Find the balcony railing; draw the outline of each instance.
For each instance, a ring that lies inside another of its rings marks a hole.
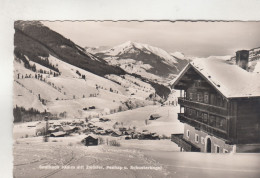
[[[171,137],[171,141],[172,141],[178,145],[178,146],[182,148],[186,151],[196,152],[200,152],[200,148],[197,147],[183,138],[183,134],[172,134]]]
[[[186,116],[182,113],[178,113],[178,120],[183,123],[185,123],[193,127],[197,130],[201,130],[209,134],[210,135],[216,136],[217,137],[222,138],[226,140],[228,139],[227,137],[227,133],[224,131],[214,127],[208,125],[204,123],[203,123],[195,118],[190,118]]]
[[[223,116],[227,116],[228,114],[228,110],[225,108],[212,105],[204,103],[188,100],[182,97],[180,97],[178,98],[178,102],[181,106],[182,105],[189,107],[194,108],[205,111],[206,112],[212,113]]]

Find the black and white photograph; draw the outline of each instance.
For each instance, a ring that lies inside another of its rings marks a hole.
[[[230,178],[260,178],[260,25],[259,21],[187,21],[183,20],[141,21],[111,21],[33,20],[15,20],[13,26],[14,30],[13,69],[13,178],[63,178],[70,177],[81,178],[85,177],[132,178],[160,177],[179,178],[225,177]]]

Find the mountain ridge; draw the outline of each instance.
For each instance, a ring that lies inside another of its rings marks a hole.
[[[160,48],[140,43],[129,41],[111,48],[107,50],[101,51],[94,55],[101,57],[109,63],[113,65],[118,66],[130,73],[137,73],[135,74],[146,76],[146,78],[154,79],[158,80],[160,78],[167,78],[172,74],[176,74],[180,72],[184,66],[188,63],[189,59],[187,59],[184,55],[180,57],[181,52],[177,58],[174,54],[169,53],[164,50]],[[132,70],[134,69],[140,69],[138,70]]]
[[[64,37],[58,33],[41,24],[40,22],[31,22],[17,21],[14,26],[15,30],[15,35],[14,42],[16,54],[22,53],[20,54],[25,55],[32,60],[40,60],[39,56],[47,57],[51,54],[68,63],[73,64],[81,68],[96,74],[103,76],[107,74],[119,74],[117,75],[125,74],[125,71],[118,67],[109,65],[106,61],[100,58],[96,57],[92,54],[85,52],[85,49],[74,43],[70,40]]]

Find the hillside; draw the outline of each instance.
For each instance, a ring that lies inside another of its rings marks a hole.
[[[109,64],[107,61],[92,54],[85,51],[85,49],[72,42],[71,40],[64,37],[58,33],[52,30],[45,26],[41,22],[35,21],[16,21],[14,25],[15,29],[14,42],[15,47],[14,52],[15,56],[23,61],[25,67],[30,70],[35,71],[36,65],[37,67],[39,63],[42,67],[41,72],[46,72],[44,71],[50,70],[55,73],[56,76],[60,74],[58,67],[53,64],[50,60],[50,56],[53,56],[60,60],[72,65],[76,66],[81,69],[83,69],[97,75],[104,77],[107,75],[111,75],[113,74],[118,76],[128,74],[133,74],[126,71],[118,66]],[[157,81],[153,82],[152,81],[148,83],[154,84],[155,92],[162,97],[167,97],[169,93],[169,89],[164,86],[159,87],[163,88],[163,92],[158,90]],[[142,79],[141,75],[134,75],[134,77],[139,77],[140,81]],[[156,75],[155,78],[159,78]]]
[[[85,51],[85,49],[77,45],[70,40],[66,38],[54,31],[45,26],[41,22],[35,21],[16,21],[14,25],[15,31],[14,40],[15,50],[15,54],[17,57],[24,58],[23,56],[25,55],[32,61],[39,63],[55,70],[55,67],[51,66],[49,63],[42,60],[41,57],[47,58],[51,55],[54,56],[63,61],[76,66],[80,68],[91,72],[98,75],[103,76],[107,74],[115,74],[120,75],[125,74],[124,70],[118,67],[109,65],[106,61],[91,54]]]
[[[178,74],[184,66],[188,63],[188,59],[180,53],[173,53],[171,54],[162,49],[145,44],[144,44],[129,41],[122,44],[106,50],[99,52],[95,53],[95,55],[100,57],[107,61],[110,65],[118,66],[126,71],[130,73],[134,73],[142,76],[148,79],[151,79],[155,81],[159,81],[164,82],[163,79],[167,78],[172,74]]]
[[[51,55],[48,58],[50,63],[57,67],[60,74],[56,74],[51,70],[37,63],[36,64],[35,71],[25,68],[23,60],[19,58],[15,58],[14,63],[14,106],[23,107],[26,109],[34,108],[41,112],[46,111],[51,113],[56,116],[68,117],[73,118],[77,117],[81,118],[90,117],[96,117],[100,115],[105,115],[116,112],[120,110],[126,110],[131,109],[128,107],[134,108],[153,104],[153,101],[146,100],[150,95],[155,93],[155,89],[149,84],[142,81],[138,78],[128,75],[118,76],[114,74],[107,75],[107,79],[67,63]],[[25,60],[30,64],[34,63],[25,56]],[[87,108],[94,106],[94,109],[89,109]]]
[[[164,72],[166,77],[165,70],[172,71],[179,71],[176,66],[184,65],[187,61],[184,55],[180,53],[170,54],[163,50],[158,48],[136,43],[129,42],[123,45],[129,48],[123,47],[126,52],[125,57],[133,48],[147,55],[143,60],[142,55],[137,55],[139,62],[135,59],[121,59],[110,60],[106,57],[102,58],[88,52],[83,48],[37,21],[15,21],[15,27],[14,43],[15,47],[14,52],[15,57],[14,64],[14,106],[16,114],[20,116],[28,112],[32,114],[39,115],[48,113],[54,117],[64,117],[77,118],[96,117],[121,111],[164,102],[169,97],[170,91],[168,83],[163,82],[162,78],[159,74]],[[117,55],[121,54],[119,50]],[[149,61],[144,64],[143,61]],[[17,120],[23,120],[22,117]],[[110,55],[114,54],[110,51]],[[174,77],[168,74],[166,75]]]

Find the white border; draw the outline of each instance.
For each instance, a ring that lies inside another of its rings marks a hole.
[[[39,0],[1,0],[0,5],[1,9],[0,14],[0,25],[1,29],[0,38],[1,65],[0,76],[1,86],[0,99],[1,97],[0,110],[1,115],[0,132],[1,143],[0,152],[0,159],[2,163],[0,167],[1,177],[12,177],[12,78],[13,40],[13,24],[14,20],[64,20],[260,20],[260,1],[254,0],[241,1],[233,0],[213,0],[209,1],[201,0],[192,1],[174,0],[166,0],[162,1],[156,0],[133,0],[129,1],[115,0],[97,0],[93,1],[87,0],[47,0],[43,1]]]

